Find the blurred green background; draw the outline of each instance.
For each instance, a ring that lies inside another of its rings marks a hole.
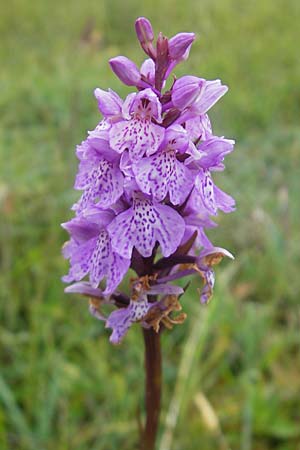
[[[226,171],[218,176],[219,185],[237,198],[237,213],[219,217],[220,227],[208,233],[213,242],[230,250],[237,256],[234,262],[224,262],[218,267],[215,296],[208,308],[199,306],[195,282],[182,302],[188,317],[186,323],[163,335],[164,373],[164,394],[158,450],[268,450],[300,450],[300,293],[299,258],[300,66],[299,53],[300,31],[300,0],[189,0],[182,2],[169,0],[140,2],[136,0],[116,1],[11,0],[1,3],[0,28],[1,37],[0,104],[1,179],[0,184],[1,227],[0,316],[0,449],[43,450],[132,450],[137,448],[138,417],[143,415],[143,344],[139,327],[132,328],[121,348],[108,344],[109,332],[88,314],[86,300],[64,294],[60,277],[67,271],[67,264],[61,257],[61,245],[68,238],[59,225],[71,217],[70,206],[77,196],[72,189],[77,163],[73,149],[100,120],[92,89],[113,87],[123,97],[128,91],[110,71],[107,62],[109,57],[125,54],[139,63],[144,59],[134,35],[134,19],[143,14],[151,19],[156,33],[161,29],[168,37],[180,31],[195,31],[198,37],[188,62],[175,70],[177,75],[190,73],[210,79],[221,78],[231,90],[211,112],[215,134],[237,139],[236,151],[228,158]]]

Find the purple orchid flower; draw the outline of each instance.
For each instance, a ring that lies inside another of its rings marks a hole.
[[[108,227],[108,231],[111,237],[112,247],[121,255],[125,258],[130,258],[134,247],[144,257],[150,257],[157,241],[160,245],[163,256],[168,256],[175,252],[180,243],[183,236],[185,226],[182,217],[173,209],[169,206],[163,205],[153,200],[148,199],[139,193],[135,193],[133,200],[133,206],[127,210],[115,217]]]
[[[164,141],[159,151],[155,154],[147,158],[142,158],[133,164],[133,171],[135,175],[137,184],[143,193],[151,195],[156,201],[163,201],[169,192],[170,201],[174,205],[179,205],[183,203],[189,194],[194,185],[194,181],[196,176],[196,172],[191,170],[182,162],[177,159],[177,156],[186,151],[189,144],[189,138],[185,129],[177,125],[169,127],[166,132]]]
[[[70,262],[70,270],[63,280],[71,285],[66,288],[66,293],[79,293],[92,299],[89,308],[93,316],[106,323],[106,327],[112,329],[110,342],[120,343],[133,323],[139,322],[144,329],[152,328],[157,332],[161,321],[166,326],[181,322],[183,315],[176,321],[170,314],[179,309],[178,297],[184,293],[182,288],[167,283],[190,274],[200,273],[204,283],[201,298],[202,303],[207,303],[212,294],[215,277],[212,265],[224,255],[231,257],[226,250],[215,247],[206,233],[218,225],[210,218],[217,215],[219,210],[228,213],[235,209],[234,199],[218,187],[213,180],[212,172],[225,170],[224,159],[234,149],[234,141],[214,135],[208,112],[229,89],[218,80],[211,80],[189,75],[177,79],[172,83],[167,83],[168,77],[177,64],[187,59],[195,37],[194,33],[179,33],[169,39],[159,32],[156,41],[152,26],[148,19],[142,17],[136,20],[136,31],[139,42],[147,57],[140,68],[126,56],[118,56],[108,61],[112,70],[124,84],[137,88],[123,100],[115,91],[96,88],[94,92],[101,117],[97,126],[76,149],[79,165],[74,187],[83,193],[73,207],[75,217],[62,225],[71,237],[63,248],[63,254]],[[138,279],[131,284],[132,293],[130,298],[117,290],[130,268],[136,272]],[[107,316],[101,311],[102,302],[116,308]]]
[[[77,217],[62,225],[69,232],[71,239],[65,245],[63,249],[64,256],[70,260],[71,266],[69,273],[62,280],[66,282],[79,281],[89,273],[90,282],[92,287],[96,288],[102,279],[106,277],[106,289],[102,292],[105,295],[114,291],[122,280],[128,269],[130,264],[130,260],[125,258],[113,250],[111,244],[111,240],[107,230],[107,226],[113,219],[114,215],[112,211],[103,211],[95,209],[87,212],[85,216]]]
[[[108,208],[120,198],[124,189],[124,176],[119,167],[119,162],[120,156],[109,148],[109,142],[105,140],[101,151],[96,148],[91,145],[97,139],[90,136],[91,138],[82,143],[78,153],[80,161],[78,173],[76,177],[74,188],[79,190],[83,190],[84,192],[79,201],[74,204],[72,208],[78,214],[83,211],[88,207],[96,205],[104,209]]]

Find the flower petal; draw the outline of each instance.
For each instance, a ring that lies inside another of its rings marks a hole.
[[[107,208],[113,204],[119,199],[123,192],[124,186],[124,177],[117,164],[110,162],[105,159],[98,159],[97,163],[89,161],[84,165],[82,165],[75,185],[77,189],[85,189],[85,191],[78,202],[74,204],[72,209],[76,210],[79,214],[81,212],[90,205],[96,204],[100,207]]]
[[[235,202],[234,198],[216,186],[214,186],[214,195],[216,203],[217,208],[221,209],[223,212],[228,213],[235,211]]]
[[[185,128],[189,136],[192,141],[199,139],[204,140],[208,139],[212,134],[212,128],[210,120],[207,114],[202,114],[186,121],[185,124]]]
[[[123,102],[116,92],[110,89],[107,92],[99,88],[96,88],[94,92],[95,97],[98,102],[98,107],[103,116],[107,117],[115,115],[121,114],[122,106]]]
[[[158,201],[162,201],[166,196],[169,193],[172,204],[177,205],[182,204],[185,200],[193,187],[195,174],[182,163],[177,160],[174,151],[163,151],[151,157],[142,159],[133,164],[133,170],[136,176],[137,183],[142,191],[147,194],[151,194]]]
[[[112,149],[121,154],[124,150],[129,150],[129,154],[132,159],[141,158],[145,153],[149,156],[157,151],[164,138],[164,128],[158,125],[154,124],[150,121],[146,119],[140,119],[136,118],[128,121],[123,121],[113,125],[110,131],[110,144]]]
[[[156,240],[161,246],[162,252],[164,256],[168,256],[176,250],[181,241],[184,231],[185,225],[183,220],[178,213],[169,206],[163,205],[155,204],[149,200],[139,197],[135,197],[133,207],[122,213],[117,216],[108,227],[108,231],[111,236],[113,249],[126,258],[130,258],[134,246],[140,254],[145,257],[149,257],[152,253]]]
[[[217,211],[217,207],[215,199],[214,188],[214,184],[209,171],[207,170],[201,170],[199,174],[196,179],[196,185],[195,183],[196,188],[200,194],[204,205],[211,214],[216,215]]]
[[[90,280],[93,287],[97,287],[100,281],[104,278],[106,278],[106,288],[103,293],[106,294],[113,292],[121,281],[128,269],[130,264],[130,260],[123,258],[112,250],[109,235],[104,229],[100,233],[90,260]]]
[[[141,298],[135,301],[131,300],[129,306],[126,308],[120,309],[112,312],[108,318],[106,324],[106,328],[112,328],[113,331],[109,341],[114,344],[119,344],[125,335],[132,324],[143,319],[143,318],[147,313],[151,305],[148,303],[146,295],[141,297]]]
[[[196,101],[192,107],[197,111],[197,114],[204,114],[228,91],[228,87],[226,85],[222,85],[220,80],[206,80],[205,87],[200,97]]]

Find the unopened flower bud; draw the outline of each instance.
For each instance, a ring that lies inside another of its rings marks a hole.
[[[151,57],[154,61],[156,57],[156,51],[152,43],[154,39],[154,36],[152,26],[149,20],[144,17],[141,17],[136,20],[135,25],[136,33],[141,46],[147,55]]]
[[[149,20],[144,17],[141,17],[136,20],[135,25],[136,33],[139,40],[143,48],[145,47],[143,46],[153,42],[154,36],[152,26]]]
[[[109,116],[117,115],[121,113],[122,105],[122,101],[118,95],[113,91],[110,88],[107,92],[99,88],[96,88],[94,92],[95,98],[97,99],[98,103],[98,107],[100,111],[103,115],[108,117]]]
[[[183,76],[174,83],[172,97],[172,101],[175,107],[182,110],[189,106],[193,103],[199,98],[203,91],[205,86],[205,80],[197,77],[191,76]]]
[[[123,56],[118,56],[109,60],[110,67],[113,71],[123,83],[129,86],[141,86],[141,76],[139,70],[135,64],[129,59]]]
[[[177,34],[169,40],[169,54],[172,59],[175,60],[179,61],[187,59],[189,55],[190,48],[195,38],[195,34],[193,33],[180,33],[178,34]]]

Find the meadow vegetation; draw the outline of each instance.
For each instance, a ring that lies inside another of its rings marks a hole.
[[[186,322],[163,335],[164,373],[164,395],[159,450],[274,450],[300,450],[300,283],[299,228],[300,94],[299,29],[300,5],[299,0],[202,0],[173,1],[101,0],[78,1],[12,0],[1,5],[0,138],[0,252],[1,260],[0,283],[0,450],[132,450],[136,448],[139,418],[143,418],[143,340],[138,326],[131,330],[121,347],[113,347],[102,324],[89,316],[85,299],[64,294],[61,279],[68,267],[61,255],[61,246],[68,236],[59,226],[73,216],[68,206],[76,199],[72,187],[77,164],[73,148],[100,119],[93,93],[95,87],[112,88],[124,97],[127,91],[109,70],[107,59],[122,53],[140,63],[143,57],[135,40],[133,24],[136,16],[149,16],[155,28],[170,36],[180,31],[195,31],[198,37],[188,63],[177,68],[176,75],[191,73],[209,79],[220,78],[231,89],[212,111],[216,134],[237,139],[236,151],[228,158],[226,173],[218,175],[219,185],[237,199],[237,212],[219,219],[221,226],[208,233],[216,244],[229,249],[236,257],[235,262],[225,261],[217,269],[216,294],[208,307],[200,306],[197,293],[200,280],[194,280],[182,302],[188,317]]]

